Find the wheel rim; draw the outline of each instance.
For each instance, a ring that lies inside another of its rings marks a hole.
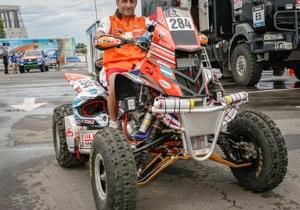
[[[246,58],[242,55],[238,57],[236,64],[236,68],[238,75],[242,77],[245,76],[247,69],[247,63]]]
[[[101,200],[105,200],[106,198],[107,189],[107,185],[106,172],[104,163],[103,158],[101,154],[97,154],[95,160],[95,178],[96,188],[100,197]]]
[[[56,137],[55,146],[55,150],[57,154],[60,152],[60,142],[59,129],[57,125],[56,128]]]

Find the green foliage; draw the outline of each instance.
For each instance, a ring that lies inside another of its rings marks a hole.
[[[0,38],[6,38],[6,33],[5,35],[4,26],[2,21],[0,18]]]
[[[75,48],[76,53],[81,53],[86,54],[87,52],[87,46],[83,43],[78,43],[75,47]]]

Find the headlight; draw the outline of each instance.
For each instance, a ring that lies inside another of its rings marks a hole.
[[[283,40],[284,39],[283,34],[264,34],[264,40],[266,41],[279,40]]]

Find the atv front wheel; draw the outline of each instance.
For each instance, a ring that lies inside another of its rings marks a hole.
[[[73,153],[69,152],[67,143],[66,139],[65,122],[64,117],[68,116],[73,114],[71,105],[69,104],[66,104],[59,106],[54,109],[53,118],[53,135],[54,145],[56,156],[57,161],[60,166],[62,167],[69,168],[76,167],[82,165],[89,160],[87,158],[83,156],[82,156],[80,160],[77,159],[75,153]]]
[[[237,117],[228,125],[228,130],[232,137],[234,137],[233,141],[242,147],[244,147],[243,149],[235,150],[234,157],[244,158],[244,162],[251,162],[252,164],[250,167],[237,169],[235,168],[230,168],[241,185],[254,192],[264,192],[269,191],[278,186],[283,180],[287,170],[288,159],[287,158],[287,151],[285,143],[281,133],[272,120],[266,115],[262,113],[251,111],[244,111],[237,115]]]
[[[108,127],[97,132],[92,148],[90,156],[90,161],[91,183],[95,202],[97,210],[109,210],[113,209],[126,210],[134,210],[136,205],[137,189],[137,174],[135,160],[132,151],[127,142],[126,138],[117,130]]]

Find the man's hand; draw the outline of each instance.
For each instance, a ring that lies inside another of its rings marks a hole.
[[[103,31],[100,31],[96,32],[96,33],[94,37],[94,41],[93,39],[94,43],[95,46],[97,43],[97,41],[100,37],[101,36],[105,34]]]

